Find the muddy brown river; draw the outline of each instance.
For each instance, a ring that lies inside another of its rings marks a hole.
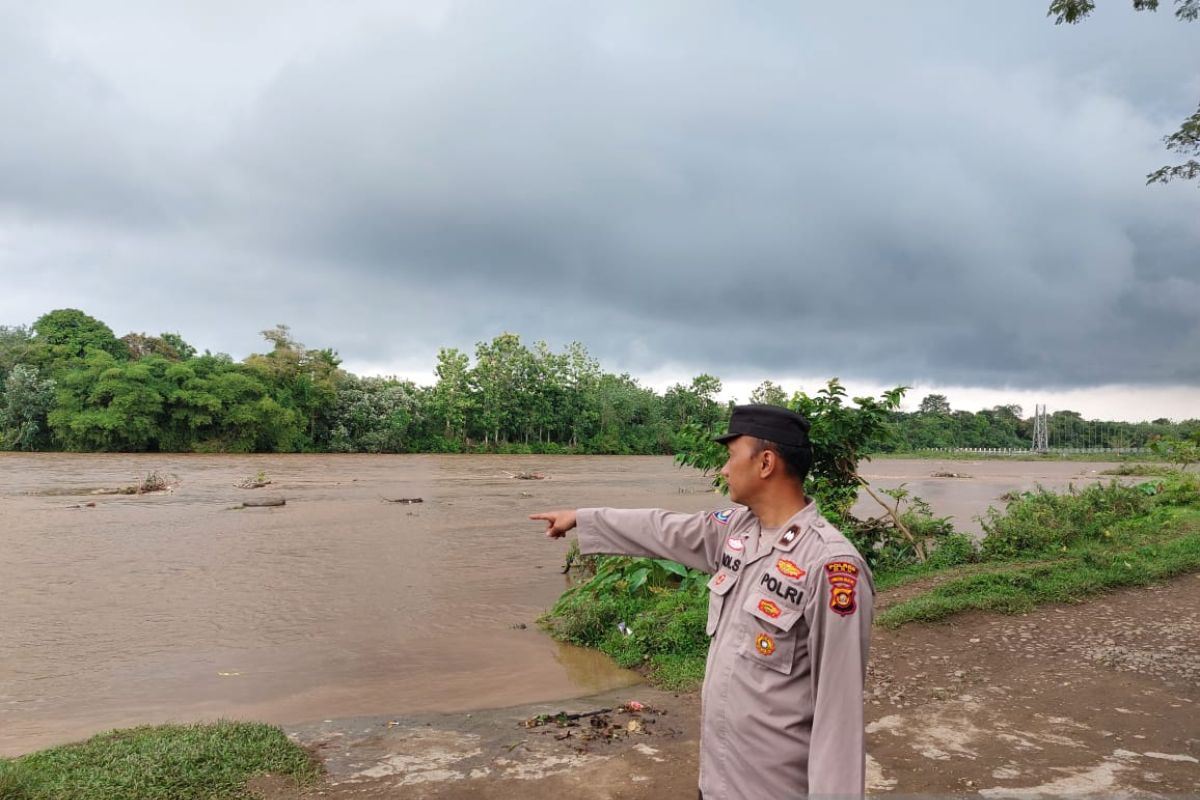
[[[580,696],[635,683],[640,679],[597,653],[554,643],[533,622],[566,587],[561,568],[567,544],[548,541],[527,513],[562,506],[613,505],[700,511],[727,505],[695,471],[677,469],[667,457],[35,455],[1,453],[0,458],[0,755],[19,754],[114,727],[226,717],[292,723],[356,715],[478,709]],[[1104,464],[878,460],[863,471],[879,487],[903,483],[966,530],[979,531],[973,519],[1005,491],[1093,480]],[[179,485],[167,493],[123,497],[91,492],[140,482],[149,472],[178,475]],[[233,509],[244,500],[272,496],[287,498],[284,507]],[[234,485],[262,471],[273,484],[250,491]],[[970,478],[930,478],[935,470],[968,473]],[[511,474],[540,471],[547,480],[518,480]],[[415,496],[425,502],[408,505],[384,501]],[[868,500],[860,510],[877,514]]]

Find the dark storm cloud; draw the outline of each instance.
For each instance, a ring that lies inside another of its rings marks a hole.
[[[1200,381],[1200,323],[1192,299],[1200,300],[1200,193],[1192,186],[1145,188],[1140,177],[1166,159],[1159,141],[1200,99],[1195,25],[1108,9],[1078,29],[1053,27],[1037,4],[871,4],[835,9],[787,4],[545,4],[454,3],[434,26],[374,17],[352,37],[290,60],[232,120],[219,144],[200,153],[144,132],[151,114],[131,108],[113,87],[86,90],[87,80],[38,48],[35,30],[2,58],[33,73],[43,105],[23,112],[32,125],[52,128],[83,108],[94,122],[51,140],[0,138],[0,162],[26,177],[0,190],[0,201],[44,221],[125,212],[152,237],[115,255],[134,279],[171,253],[174,277],[134,293],[168,317],[209,285],[210,303],[176,312],[215,332],[212,317],[253,318],[243,329],[292,320],[305,340],[381,364],[442,345],[466,346],[507,329],[557,344],[578,338],[607,363],[637,372],[671,362],[732,377],[795,373],[992,386],[1059,386]],[[0,98],[20,100],[18,83],[0,78]]]

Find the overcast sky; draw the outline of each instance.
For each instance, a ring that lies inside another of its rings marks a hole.
[[[1111,0],[1081,26],[1053,26],[1042,0],[818,3],[355,1],[0,0],[0,324],[28,324],[51,308],[79,307],[123,333],[178,331],[193,345],[242,357],[264,346],[258,331],[283,322],[308,346],[336,348],[355,373],[398,373],[429,384],[438,347],[464,348],[507,330],[557,347],[578,339],[611,371],[627,371],[658,387],[703,371],[719,375],[741,399],[764,377],[810,391],[835,374],[863,391],[901,383],[949,394],[957,407],[1043,402],[1112,417],[1200,417],[1200,186],[1145,187],[1143,175],[1169,160],[1160,142],[1200,103],[1200,27]]]

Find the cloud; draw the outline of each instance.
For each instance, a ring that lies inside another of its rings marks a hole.
[[[0,197],[11,213],[0,234],[25,259],[65,250],[46,230],[72,239],[84,225],[110,255],[100,268],[146,280],[133,292],[98,291],[92,303],[133,320],[152,307],[164,318],[196,320],[195,338],[237,351],[229,332],[291,321],[301,339],[370,363],[405,363],[510,330],[557,344],[578,338],[609,366],[638,373],[671,361],[732,378],[804,373],[889,382],[1026,387],[1200,383],[1200,320],[1187,300],[1199,294],[1200,196],[1192,186],[1144,188],[1141,176],[1164,160],[1160,137],[1191,108],[1177,108],[1198,61],[1185,27],[1168,19],[1107,13],[1079,28],[1056,28],[1035,9],[934,4],[918,12],[888,4],[817,10],[786,5],[493,3],[463,2],[414,19],[391,18],[381,6],[356,20],[340,5],[310,7],[291,39],[267,38],[263,54],[234,42],[234,63],[179,64],[189,86],[232,86],[229,69],[250,65],[236,102],[212,89],[204,106],[226,114],[189,140],[181,104],[172,105],[169,138],[146,98],[160,96],[92,47],[93,72],[50,51],[27,26],[7,62],[34,74],[33,92],[50,100],[25,118],[62,134],[0,141],[0,164],[22,164],[25,188]],[[22,100],[25,88],[0,82],[0,97]],[[82,256],[59,269],[64,281],[88,259]]]

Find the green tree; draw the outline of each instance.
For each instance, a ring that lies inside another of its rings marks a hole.
[[[846,391],[835,377],[813,397],[798,391],[791,399],[789,407],[805,416],[811,422],[809,436],[813,447],[814,459],[805,489],[818,500],[824,513],[839,523],[847,521],[861,483],[858,473],[859,462],[867,457],[872,442],[888,437],[889,413],[898,408],[907,387],[897,387],[884,393],[878,398],[853,398],[854,407],[845,403]],[[725,446],[712,441],[712,432],[693,422],[685,428],[679,438],[681,446],[675,458],[679,463],[707,470],[716,469],[724,463],[726,456]]]
[[[583,441],[591,437],[600,423],[600,411],[597,392],[602,372],[599,363],[589,353],[583,344],[573,341],[568,345],[559,362],[561,371],[560,378],[564,394],[564,402],[559,411],[555,427],[565,434],[570,446],[577,447]]]
[[[339,386],[336,407],[331,420],[332,427],[329,448],[336,452],[393,453],[409,451],[420,424],[420,392],[412,382],[392,379],[350,376]]]
[[[33,324],[34,338],[34,359],[38,366],[58,368],[82,361],[91,349],[107,353],[117,360],[126,360],[129,354],[126,345],[115,337],[112,331],[107,325],[77,309],[58,309],[43,315]]]
[[[447,444],[453,443],[455,449],[466,444],[467,424],[475,405],[470,378],[470,357],[456,348],[441,348],[438,353],[436,371],[437,381],[430,395],[430,416],[440,422],[443,440]]]
[[[1165,137],[1164,142],[1168,151],[1174,152],[1186,158],[1182,163],[1164,166],[1146,175],[1148,183],[1164,183],[1177,179],[1193,180],[1200,177],[1200,125],[1200,106],[1196,112],[1182,122],[1179,130]],[[1093,12],[1095,5],[1094,0],[1052,0],[1049,6],[1048,16],[1053,16],[1056,24],[1075,24],[1081,22]],[[1200,18],[1200,0],[1176,0],[1175,17],[1182,21],[1194,21]],[[1133,8],[1138,11],[1158,11],[1159,0],[1133,0]]]
[[[156,355],[134,362],[120,361],[107,351],[91,348],[82,367],[61,373],[56,406],[48,415],[48,422],[56,438],[70,451],[142,451],[159,449],[160,423],[167,389],[163,376],[168,362]]]
[[[778,385],[769,380],[764,380],[760,385],[753,390],[750,396],[750,402],[756,404],[779,406],[783,407],[787,405],[787,396],[783,389]]]
[[[341,360],[332,349],[308,349],[294,339],[288,326],[281,324],[260,333],[274,346],[268,354],[252,354],[244,362],[249,369],[267,381],[273,400],[283,407],[294,410],[305,423],[305,448],[319,446],[327,439],[330,426],[330,419],[337,401],[337,388],[344,375],[339,368]]]
[[[496,337],[489,343],[478,343],[476,350],[476,364],[471,374],[474,388],[479,398],[479,413],[477,419],[485,444],[498,445],[509,440],[513,433],[521,429],[523,413],[522,402],[526,399],[529,353],[516,334],[505,333]]]
[[[0,397],[0,449],[32,451],[45,448],[50,441],[47,417],[54,403],[55,380],[40,378],[37,368],[28,364],[16,364],[3,381],[5,391]]]
[[[718,424],[724,413],[724,409],[715,399],[722,389],[722,381],[706,372],[694,377],[690,385],[675,384],[668,389],[664,396],[664,404],[668,418],[679,428],[694,422],[707,429],[711,429]]]
[[[195,356],[196,352],[194,348],[189,345],[177,334],[165,333],[160,336],[151,336],[144,333],[130,333],[120,338],[127,348],[130,358],[136,360],[151,355],[158,355],[170,361],[184,361]]]
[[[32,352],[34,348],[31,331],[26,326],[0,326],[0,386],[16,365],[32,362]]]
[[[947,415],[951,414],[951,406],[946,396],[939,394],[930,394],[921,400],[919,407],[919,413],[935,415]]]

